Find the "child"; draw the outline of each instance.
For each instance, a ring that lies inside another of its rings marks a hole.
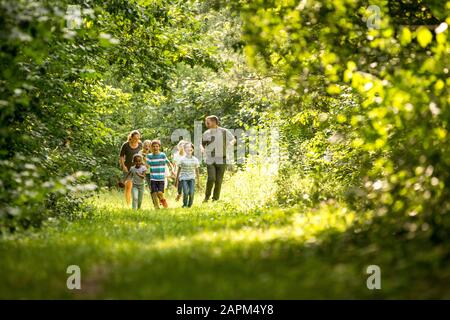
[[[173,155],[173,159],[175,167],[175,172],[177,172],[179,167],[179,165],[181,158],[185,156],[184,145],[190,142],[183,140],[181,140],[177,145],[177,150]],[[182,186],[180,182],[179,184],[177,179],[174,184],[177,186],[177,194],[176,201],[180,201],[182,194]]]
[[[133,156],[133,162],[134,166],[131,167],[126,178],[127,179],[130,175],[132,179],[132,207],[136,210],[141,208],[144,191],[144,184],[145,174],[147,170],[146,166],[143,165],[143,160],[142,155],[138,153]]]
[[[145,161],[145,165],[147,168],[146,176],[145,179],[146,183],[150,190],[151,193],[151,181],[150,176],[151,178],[150,172],[150,168],[148,164],[146,163],[147,155],[152,153],[152,149],[151,147],[152,141],[150,140],[145,140],[143,143],[143,148],[142,146],[141,154],[143,158]]]
[[[150,183],[152,200],[154,205],[156,209],[159,209],[159,200],[165,209],[168,205],[166,200],[164,197],[165,181],[166,163],[170,168],[172,175],[174,175],[174,169],[172,164],[167,158],[166,154],[160,151],[161,147],[161,144],[159,140],[153,140],[151,144],[152,153],[147,155],[147,163],[149,167],[150,173]]]
[[[193,155],[194,147],[190,142],[185,145],[185,151],[186,155],[182,158],[180,160],[177,176],[176,183],[181,184],[183,192],[183,208],[192,207],[194,199],[195,187],[195,183],[197,179],[197,185],[199,185],[199,160]]]

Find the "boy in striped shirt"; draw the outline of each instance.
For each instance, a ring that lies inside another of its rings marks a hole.
[[[166,156],[166,154],[160,151],[161,147],[161,142],[158,140],[153,140],[151,144],[152,153],[147,154],[146,161],[149,168],[150,176],[150,183],[151,195],[153,203],[156,209],[159,209],[159,203],[160,201],[164,208],[168,207],[167,201],[164,196],[166,165],[168,165],[173,175],[175,175],[173,166]]]

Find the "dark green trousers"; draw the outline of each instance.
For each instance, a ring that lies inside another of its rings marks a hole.
[[[208,174],[205,196],[205,200],[209,200],[214,187],[213,198],[211,198],[215,201],[219,200],[220,196],[223,179],[226,168],[226,164],[207,164],[207,176]]]

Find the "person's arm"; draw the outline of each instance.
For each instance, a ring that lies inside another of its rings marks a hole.
[[[227,141],[231,141],[229,143],[230,145],[234,145],[237,141],[237,140],[231,132],[227,129],[226,130]]]
[[[128,172],[129,171],[126,166],[125,163],[125,145],[124,143],[121,149],[119,159],[119,163],[121,167],[121,168],[124,172]]]
[[[171,171],[172,176],[175,176],[175,170],[173,165],[168,159],[166,155],[166,160],[165,160],[167,165],[168,165]]]
[[[173,176],[177,175],[176,174],[176,172],[175,168],[171,162],[170,163],[170,160],[168,164],[171,170]]]
[[[200,173],[199,166],[197,166],[196,169],[196,176],[197,186],[200,187]]]
[[[178,188],[180,174],[181,170],[180,166],[178,166],[177,174],[176,176],[175,187]]]
[[[131,173],[131,171],[127,171],[127,174],[123,180],[126,181],[130,175]]]
[[[143,173],[142,174],[136,171],[136,173],[140,178],[145,179],[145,172]]]
[[[148,164],[147,160],[147,156],[145,153],[144,158],[144,165],[146,170],[148,170],[149,165]]]
[[[206,148],[205,150],[208,141],[207,140],[206,138],[207,134],[208,131],[207,131],[202,134],[202,140],[200,146],[200,150],[202,154],[203,152],[203,155],[206,151]]]
[[[147,170],[148,170],[150,166],[148,162],[148,160],[147,155],[148,157],[147,153],[144,158],[144,164]]]
[[[119,161],[121,168],[123,171],[128,172],[128,170],[126,166],[125,165],[125,156],[120,156]]]
[[[139,152],[142,158],[143,162],[142,164],[147,168],[147,154],[143,152],[145,151],[142,150]]]

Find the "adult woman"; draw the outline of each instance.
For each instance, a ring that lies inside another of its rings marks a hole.
[[[139,131],[133,129],[128,136],[128,140],[122,145],[120,153],[119,162],[121,167],[123,171],[124,178],[127,176],[130,169],[133,164],[133,159],[134,155],[140,152],[142,148],[142,143],[140,140],[141,136]],[[123,182],[125,183],[125,197],[128,207],[131,203],[131,197],[132,181],[129,179]]]

